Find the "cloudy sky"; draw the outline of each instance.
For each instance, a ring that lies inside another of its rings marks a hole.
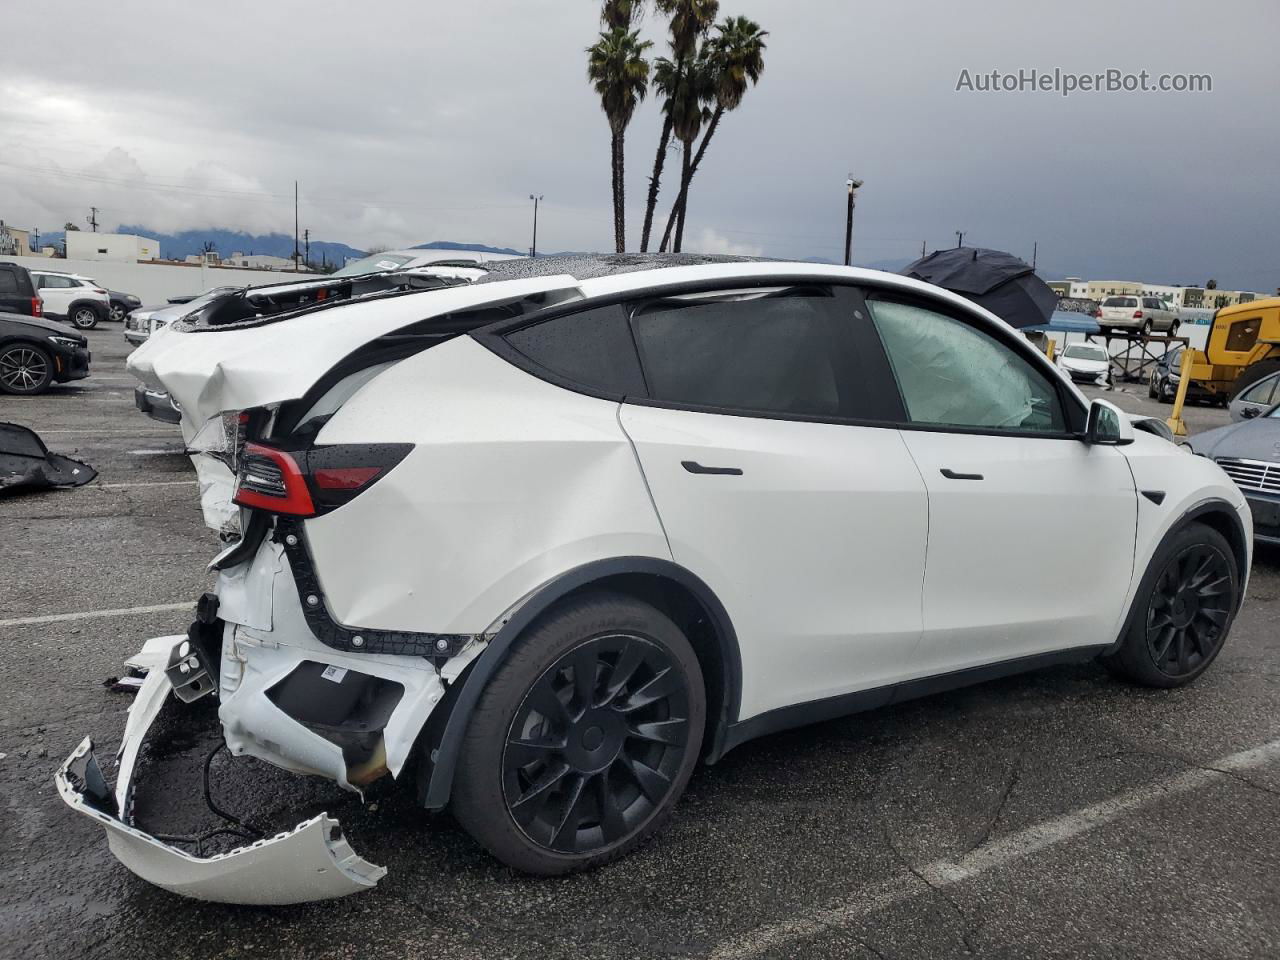
[[[691,193],[686,249],[841,258],[846,175],[864,179],[855,221],[855,261],[904,259],[956,240],[1031,256],[1033,242],[1047,271],[1104,279],[1127,278],[1268,290],[1280,286],[1280,61],[1264,45],[1280,33],[1280,5],[1271,0],[1148,3],[918,0],[721,0],[721,13],[750,15],[770,32],[763,81],[720,127]],[[599,4],[585,0],[491,0],[487,3],[225,0],[219,4],[5,0],[5,33],[33,41],[5,44],[0,89],[0,218],[52,230],[98,206],[102,224],[143,223],[158,231],[211,227],[292,233],[292,183],[301,181],[302,222],[316,238],[392,246],[441,239],[527,247],[532,192],[542,193],[539,249],[600,249],[611,245],[608,128],[585,76],[585,48],[595,38]],[[956,92],[960,76],[1021,69],[1089,74],[1109,69],[1212,75],[1209,93]],[[636,248],[661,117],[652,99],[640,108],[627,137],[628,243]],[[662,54],[665,23],[650,11],[642,29]]]

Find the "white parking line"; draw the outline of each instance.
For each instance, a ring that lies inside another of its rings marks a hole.
[[[128,608],[118,608],[0,620],[0,627],[8,627],[74,621],[98,618],[113,617],[153,613],[183,611],[194,611],[194,601],[187,602],[141,606]]]
[[[917,873],[899,874],[859,892],[852,898],[803,915],[753,929],[720,944],[710,955],[715,960],[746,960],[820,934],[827,929],[847,926],[871,914],[918,896],[926,889],[921,879],[934,888],[948,887],[1006,865],[1120,819],[1127,814],[1163,800],[1181,795],[1236,773],[1260,767],[1280,759],[1280,739],[1255,748],[1223,757],[1168,779],[1157,781],[1101,802],[1023,829],[977,848],[957,861],[939,860],[920,868]]]

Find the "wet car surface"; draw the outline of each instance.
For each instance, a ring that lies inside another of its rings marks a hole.
[[[430,816],[416,805],[412,790],[381,783],[361,800],[335,787],[220,752],[210,766],[214,801],[269,834],[324,811],[340,821],[355,850],[390,871],[376,889],[340,900],[276,908],[229,907],[180,899],[131,875],[108,851],[101,828],[65,808],[54,787],[53,771],[91,730],[109,782],[130,696],[104,687],[147,637],[183,632],[219,544],[202,524],[193,475],[176,429],[136,411],[119,332],[111,327],[90,332],[94,376],[41,397],[6,402],[5,417],[35,428],[51,448],[94,465],[100,477],[89,487],[0,501],[0,792],[5,812],[0,840],[0,954],[39,956],[263,956],[600,957],[1275,956],[1280,940],[1280,758],[1251,752],[1280,740],[1280,550],[1258,548],[1247,601],[1217,665],[1196,684],[1175,692],[1144,691],[1120,684],[1095,665],[1051,669],[757,740],[696,773],[669,830],[635,855],[591,874],[551,880],[525,878],[497,864],[445,816]],[[138,782],[137,817],[151,830],[187,834],[219,823],[201,797],[203,764],[219,738],[211,702],[168,713]],[[1168,415],[1138,384],[1117,391],[1087,390],[1130,411]],[[1192,432],[1226,423],[1226,411],[1197,407],[1185,411]]]

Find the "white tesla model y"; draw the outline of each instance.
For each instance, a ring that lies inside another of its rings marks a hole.
[[[380,776],[401,777],[415,760],[422,805],[451,812],[497,858],[523,871],[552,875],[604,863],[632,849],[666,821],[700,759],[711,763],[742,742],[774,731],[1047,664],[1098,657],[1121,677],[1164,688],[1193,681],[1220,652],[1246,589],[1252,527],[1244,496],[1212,461],[1187,454],[1102,400],[1091,402],[1007,324],[962,298],[904,277],[833,266],[704,258],[616,256],[501,263],[476,282],[362,291],[347,277],[234,293],[205,306],[135,352],[129,365],[145,383],[178,399],[208,521],[228,543],[188,636],[149,640],[136,662],[150,669],[126,731],[115,791],[106,788],[87,739],[58,774],[64,799],[108,828],[114,853],[147,879],[197,897],[267,903],[340,895],[374,884],[383,869],[358,858],[325,816],[272,838],[203,858],[151,837],[132,821],[128,787],[141,739],[163,703],[215,696],[228,749],[357,790]]]

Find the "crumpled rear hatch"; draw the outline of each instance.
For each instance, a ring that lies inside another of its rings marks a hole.
[[[532,278],[495,285],[460,285],[364,300],[351,299],[336,306],[318,300],[305,307],[223,325],[208,325],[191,316],[143,344],[128,357],[128,370],[148,387],[167,392],[182,410],[181,430],[197,472],[205,523],[228,541],[240,537],[240,510],[231,502],[235,491],[236,458],[244,443],[247,411],[270,418],[280,405],[302,399],[348,358],[367,347],[368,367],[383,361],[372,347],[385,342],[398,358],[405,355],[405,344],[394,342],[416,335],[424,347],[468,329],[467,312],[501,303],[523,312],[582,296],[576,280],[567,274]],[[478,316],[470,326],[480,326],[497,318]]]

